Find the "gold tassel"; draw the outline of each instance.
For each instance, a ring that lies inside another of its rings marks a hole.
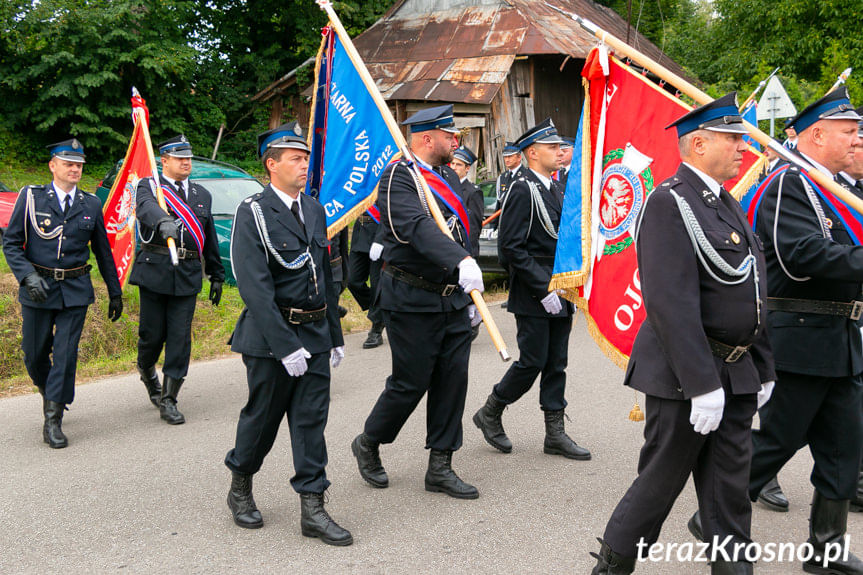
[[[645,416],[638,403],[637,396],[637,391],[635,394],[635,403],[632,409],[629,414],[629,420],[635,422],[644,421]]]

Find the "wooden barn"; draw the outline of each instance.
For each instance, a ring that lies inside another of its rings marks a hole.
[[[353,41],[398,122],[422,108],[443,103],[453,103],[457,127],[465,129],[464,143],[474,150],[480,159],[480,178],[494,177],[503,169],[501,153],[505,141],[512,140],[539,121],[551,116],[562,135],[576,136],[583,97],[580,73],[588,52],[598,41],[575,22],[547,4],[588,19],[634,46],[679,75],[685,72],[612,10],[588,0],[397,0],[383,17]],[[275,126],[285,120],[285,109],[307,122],[311,87],[285,107],[284,96],[297,83],[294,70],[255,96],[254,100],[272,103],[271,126]]]

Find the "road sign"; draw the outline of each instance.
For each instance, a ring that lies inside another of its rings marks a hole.
[[[794,105],[777,76],[773,76],[768,83],[758,103],[757,112],[757,120],[768,120],[772,118],[788,118],[796,115],[797,111]]]

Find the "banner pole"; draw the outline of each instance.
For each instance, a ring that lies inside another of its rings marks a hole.
[[[642,53],[600,28],[592,22],[582,17],[547,3],[545,5],[569,17],[619,54],[628,58],[654,73],[661,79],[677,88],[701,105],[711,102],[713,98],[693,85]],[[778,142],[745,120],[744,124],[753,139],[766,148],[772,149],[780,158],[793,164],[805,171],[813,180],[859,213],[863,215],[863,200],[849,192],[799,156],[785,148]]]
[[[443,233],[452,240],[454,238],[447,226],[436,200],[422,175],[417,168],[407,143],[401,131],[376,85],[337,15],[332,7],[330,0],[316,0],[317,4],[325,11],[332,25],[367,89],[372,97],[398,147],[407,161],[411,162],[411,168],[415,173],[416,179],[420,184],[433,219]],[[504,341],[479,290],[474,290],[469,292],[474,304],[479,312],[490,336],[503,361],[508,361],[510,358]]]

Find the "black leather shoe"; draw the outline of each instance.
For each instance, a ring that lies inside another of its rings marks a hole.
[[[140,375],[141,379],[145,386],[150,400],[153,405],[158,408],[160,403],[162,388],[154,365],[144,369],[139,364],[137,368]]]
[[[182,378],[176,379],[170,376],[164,376],[164,383],[159,404],[161,418],[171,425],[183,424],[185,419],[182,413],[178,411],[176,397],[184,381]]]
[[[64,412],[66,405],[48,400],[43,403],[44,416],[43,435],[43,441],[48,444],[50,448],[57,449],[68,447],[68,439],[62,431],[61,425]]]
[[[364,433],[357,436],[353,441],[351,445],[352,452],[357,459],[359,471],[362,478],[368,483],[374,487],[379,488],[386,488],[388,485],[388,477],[382,465],[379,453],[379,444],[372,442]]]
[[[441,492],[458,499],[475,499],[479,497],[478,490],[473,486],[464,482],[456,475],[451,466],[452,451],[430,449],[429,466],[425,478],[425,489],[430,492]]]
[[[227,503],[232,513],[235,524],[241,527],[249,529],[254,529],[261,528],[263,524],[262,516],[256,506],[252,493],[252,475],[232,472],[232,481],[227,500]]]
[[[597,539],[601,545],[599,554],[591,552],[590,555],[597,559],[597,563],[591,572],[591,575],[628,575],[634,572],[636,559],[621,556],[615,552],[601,539]]]
[[[765,507],[771,510],[781,512],[787,512],[789,509],[789,502],[778,483],[777,477],[774,477],[763,487],[758,496],[758,501],[762,503]]]
[[[481,430],[487,443],[496,449],[504,453],[510,453],[513,447],[511,441],[506,435],[501,420],[506,404],[496,398],[493,393],[488,396],[485,405],[476,412],[473,417],[473,421],[477,427]]]
[[[557,411],[545,411],[544,414],[546,429],[546,433],[543,452],[547,454],[561,455],[567,458],[579,460],[591,460],[591,453],[586,449],[577,445],[565,432],[564,425],[564,410]]]
[[[319,538],[326,544],[337,546],[347,546],[353,544],[353,539],[351,533],[337,524],[324,509],[323,493],[301,493],[301,531],[305,537]]]
[[[702,542],[704,541],[703,530],[702,525],[700,519],[700,514],[698,510],[696,511],[689,520],[687,524],[687,527],[689,531],[697,540]]]
[[[383,344],[382,332],[384,326],[380,323],[374,323],[366,339],[363,344],[363,349],[370,349],[378,347]]]

